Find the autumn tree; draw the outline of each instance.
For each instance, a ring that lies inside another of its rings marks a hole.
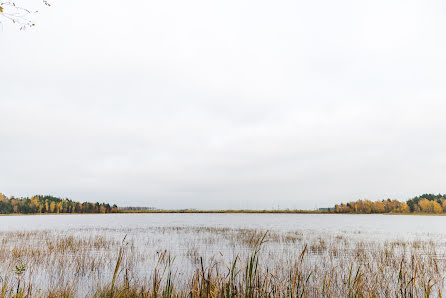
[[[397,200],[388,199],[374,202],[366,200],[360,200],[353,202],[339,204],[335,205],[334,212],[337,213],[363,213],[367,214],[372,213],[401,213],[414,212],[437,213],[446,212],[446,195],[440,195],[427,194],[407,200],[407,202],[401,202]]]
[[[442,206],[443,212],[446,212],[446,200],[443,200],[442,202]]]
[[[374,202],[373,207],[373,212],[376,213],[384,213],[385,211],[385,207],[383,203],[379,201],[375,201],[377,202]]]
[[[432,201],[432,203],[431,201],[433,213],[440,214],[438,213],[442,213],[443,209],[441,205],[436,201]]]

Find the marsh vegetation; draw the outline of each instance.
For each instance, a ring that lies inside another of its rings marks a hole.
[[[86,228],[65,230],[5,231],[0,233],[0,297],[364,297],[412,297],[437,296],[443,293],[445,266],[444,244],[441,239],[368,240],[361,236],[361,232],[313,233],[304,230],[272,231],[238,228],[172,226],[168,227],[120,228]]]

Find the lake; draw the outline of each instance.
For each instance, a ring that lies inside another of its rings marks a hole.
[[[158,227],[208,227],[242,229],[254,229],[268,231],[291,231],[295,230],[322,233],[360,233],[365,237],[385,239],[397,239],[442,237],[446,236],[446,216],[394,215],[328,214],[219,214],[209,214],[149,213],[151,214],[114,214],[48,215],[0,216],[0,231],[62,230],[72,230],[90,228],[102,229],[107,228],[131,230]]]

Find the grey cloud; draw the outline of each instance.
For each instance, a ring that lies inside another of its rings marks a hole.
[[[218,1],[143,1],[124,4],[118,1],[55,2],[36,16],[37,27],[24,33],[6,24],[0,35],[0,168],[0,190],[8,195],[26,195],[48,193],[80,200],[108,201],[122,205],[145,205],[166,208],[288,208],[311,208],[359,198],[380,199],[390,197],[406,198],[424,192],[444,192],[442,177],[446,168],[444,132],[445,88],[445,7],[441,1],[326,1],[318,2],[292,1]],[[36,5],[27,0],[22,5]]]

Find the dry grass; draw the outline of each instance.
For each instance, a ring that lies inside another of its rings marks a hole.
[[[263,297],[419,297],[440,296],[444,289],[445,258],[442,243],[431,240],[414,240],[370,241],[357,235],[344,233],[333,235],[304,231],[270,232],[252,230],[205,227],[160,227],[145,229],[87,229],[59,232],[55,231],[7,232],[0,233],[0,297]]]

